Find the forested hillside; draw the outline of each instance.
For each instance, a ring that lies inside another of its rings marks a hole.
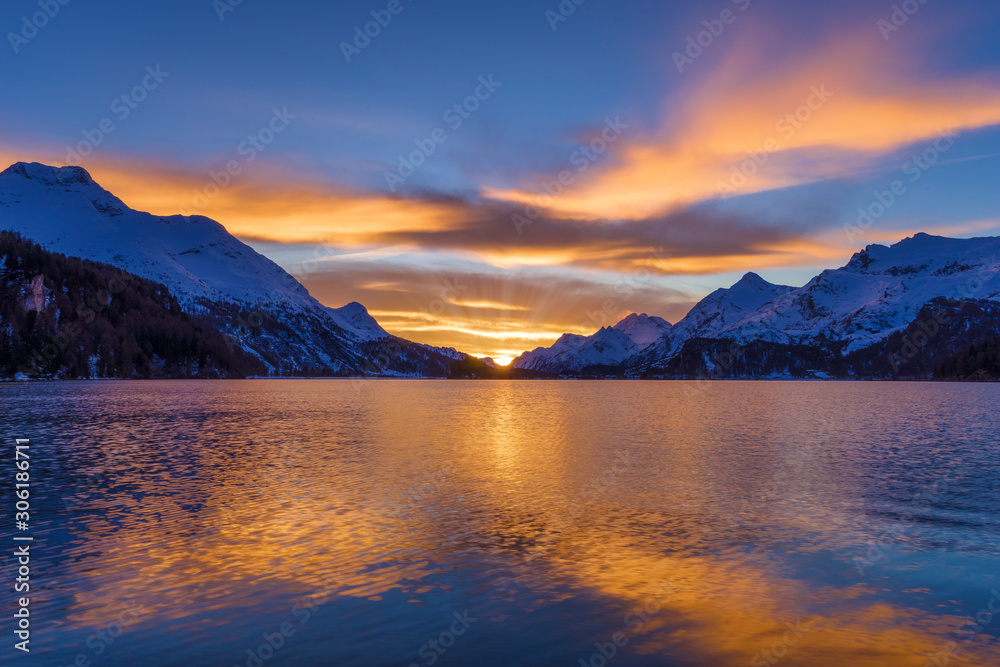
[[[30,378],[202,378],[243,377],[267,372],[265,366],[199,317],[184,313],[166,287],[109,266],[50,252],[13,232],[0,232],[0,377],[12,377],[19,373]]]
[[[984,381],[1000,381],[1000,337],[995,336],[976,344],[972,345],[945,362],[935,370],[934,378],[943,380]]]

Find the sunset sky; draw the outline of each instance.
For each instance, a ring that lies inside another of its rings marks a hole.
[[[1000,235],[1000,4],[988,1],[808,2],[745,0],[690,2],[545,0],[496,2],[187,0],[162,3],[11,0],[0,9],[1,160],[80,165],[132,207],[158,214],[205,214],[294,274],[327,306],[361,301],[391,334],[505,361],[568,332],[588,334],[635,311],[678,321],[699,298],[753,270],[772,282],[801,285],[822,269],[840,266],[866,244],[895,242],[918,231],[961,237]],[[859,226],[859,207],[872,213]]]

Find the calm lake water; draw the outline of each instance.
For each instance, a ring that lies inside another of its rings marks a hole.
[[[13,436],[30,437],[33,475],[31,664],[40,665],[495,665],[1000,665],[1000,610],[1000,385],[734,382],[500,382],[291,380],[231,382],[118,382],[0,385],[4,447],[2,480],[11,488]],[[13,621],[4,613],[0,663],[23,662],[13,649]],[[11,493],[3,492],[4,557],[10,555]],[[4,609],[13,610],[10,561],[4,567]]]

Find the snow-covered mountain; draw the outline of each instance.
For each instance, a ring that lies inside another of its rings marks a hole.
[[[747,273],[732,287],[718,289],[697,303],[687,315],[673,327],[667,336],[663,336],[648,353],[656,355],[661,358],[669,356],[681,348],[685,341],[695,338],[720,338],[731,327],[780,297],[791,292],[796,288],[772,284],[768,282],[755,273]]]
[[[326,308],[328,315],[342,328],[347,331],[360,341],[371,341],[384,339],[390,336],[368,312],[362,304],[353,302],[340,308]]]
[[[865,358],[865,350],[877,349],[891,356],[886,341],[899,337],[903,346],[906,333],[934,303],[968,304],[954,311],[992,323],[995,309],[1000,307],[1000,238],[951,239],[921,233],[890,246],[870,245],[839,269],[825,271],[800,288],[772,284],[750,272],[730,288],[717,290],[698,303],[686,317],[635,352],[623,358],[625,344],[611,336],[607,328],[590,337],[565,335],[553,346],[522,355],[514,364],[554,373],[573,373],[594,365],[617,366],[632,375],[654,369],[684,366],[676,360],[698,340],[725,341],[743,346],[754,344],[771,345],[761,358],[775,359],[795,347],[797,354],[835,364],[841,358]],[[707,351],[727,348],[701,344],[699,355],[711,356]],[[965,331],[981,331],[978,322],[965,322]],[[594,350],[599,342],[604,350]]]
[[[57,168],[35,163],[18,163],[0,173],[0,229],[14,231],[52,251],[104,263],[165,285],[187,311],[207,316],[238,345],[260,357],[275,374],[371,374],[442,375],[448,358],[435,349],[396,339],[383,330],[360,303],[352,303],[337,309],[322,305],[286,271],[228,233],[222,225],[204,216],[157,216],[133,210],[95,182],[82,167]]]
[[[671,324],[658,317],[632,313],[613,327],[605,327],[589,337],[566,333],[550,348],[541,347],[526,353],[514,360],[512,367],[554,373],[559,373],[567,370],[578,371],[591,365],[616,366],[659,340],[671,330]]]
[[[641,351],[671,331],[672,325],[662,318],[645,314],[632,313],[611,328],[626,335]]]
[[[848,352],[864,348],[902,329],[912,322],[925,304],[938,297],[1000,300],[1000,238],[953,239],[921,233],[890,246],[872,245],[854,255],[848,264],[839,269],[824,271],[800,289],[778,288],[784,291],[736,320],[697,335],[702,337],[725,338],[743,343],[755,340],[797,344],[813,344],[820,340],[844,340]]]

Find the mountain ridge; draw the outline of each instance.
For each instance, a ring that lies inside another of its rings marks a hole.
[[[271,375],[305,374],[330,375],[447,376],[449,365],[462,355],[396,338],[383,330],[362,305],[355,302],[336,309],[324,306],[285,270],[231,235],[221,224],[204,216],[158,216],[133,209],[99,185],[83,167],[52,167],[38,163],[18,162],[0,173],[0,228],[18,233],[53,252],[107,264],[166,286],[187,312],[206,318],[236,344],[262,361]]]
[[[690,312],[653,343],[622,361],[619,355],[573,355],[571,349],[539,348],[513,361],[515,368],[539,367],[538,360],[545,359],[544,371],[557,374],[597,373],[628,376],[665,375],[690,375],[698,359],[705,373],[712,372],[710,349],[723,350],[728,345],[759,350],[762,358],[785,355],[788,359],[809,358],[838,369],[843,358],[864,358],[864,353],[913,328],[928,306],[939,299],[974,304],[962,311],[964,317],[992,321],[992,303],[1000,303],[1000,237],[955,239],[919,233],[888,246],[873,244],[855,254],[841,269],[826,269],[800,288],[773,284],[750,271],[731,287],[716,290],[697,303]],[[788,367],[803,373],[809,366],[790,362]],[[859,372],[849,363],[840,371],[848,375]],[[577,345],[593,338],[578,336]],[[710,341],[727,341],[725,346]],[[892,373],[900,371],[895,363]]]

